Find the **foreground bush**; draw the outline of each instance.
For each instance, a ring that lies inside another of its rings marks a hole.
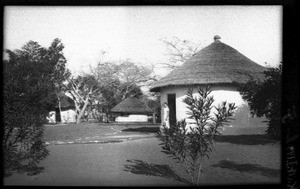
[[[228,104],[225,102],[215,108],[216,112],[212,112],[213,107],[212,104],[214,101],[213,97],[208,96],[211,92],[208,87],[203,89],[199,88],[198,93],[199,97],[193,97],[193,92],[191,88],[188,92],[187,96],[184,100],[189,110],[190,118],[193,118],[196,122],[196,126],[190,127],[185,120],[173,123],[170,123],[170,129],[163,127],[161,131],[159,132],[158,137],[162,142],[160,145],[162,146],[164,152],[178,161],[182,165],[189,176],[192,185],[198,185],[199,182],[204,160],[209,158],[211,151],[212,153],[213,140],[215,136],[219,134],[218,129],[228,123],[230,119],[232,119],[234,109],[236,108],[234,104]]]
[[[20,50],[11,51],[7,50],[10,59],[3,61],[4,75],[3,100],[3,111],[4,109],[3,119],[4,123],[3,128],[3,135],[2,142],[5,174],[8,174],[12,171],[25,172],[31,175],[39,173],[43,168],[38,166],[39,162],[49,154],[43,139],[43,124],[47,122],[46,118],[56,99],[56,87],[60,78],[65,70],[65,60],[62,54],[63,45],[56,38],[48,49],[44,48],[32,41],[28,43]]]

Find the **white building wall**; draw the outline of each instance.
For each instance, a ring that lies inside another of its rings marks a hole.
[[[76,122],[76,111],[73,109],[68,109],[70,110],[61,111],[61,122],[64,123],[72,123]],[[48,121],[48,123],[57,123],[56,117],[56,113],[55,111],[51,111],[50,113],[49,111],[49,116],[47,117]]]
[[[55,111],[51,111],[50,113],[49,111],[49,116],[46,118],[48,119],[48,123],[56,123],[56,112]]]
[[[120,116],[116,118],[116,122],[148,122],[148,116],[146,115],[142,115],[132,114],[128,116]]]
[[[71,109],[65,111],[61,111],[61,119],[63,120],[60,120],[64,123],[69,123],[76,122],[76,114],[75,110]]]
[[[178,86],[174,87],[165,87],[161,89],[161,104],[162,106],[164,102],[168,102],[167,98],[168,94],[176,94],[176,116],[177,120],[181,120],[187,118],[187,114],[186,113],[188,110],[185,103],[183,101],[190,86]],[[213,105],[217,105],[224,101],[226,101],[229,103],[235,103],[237,107],[238,106],[242,104],[246,103],[242,98],[238,91],[233,87],[225,86],[213,86],[209,89],[213,91],[209,94],[214,96],[214,101]],[[193,87],[194,96],[195,95],[197,94],[197,87]],[[163,111],[161,111],[161,115],[163,118]]]

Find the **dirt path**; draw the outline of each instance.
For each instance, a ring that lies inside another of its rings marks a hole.
[[[63,186],[61,185],[84,186],[174,186],[187,185],[186,181],[187,175],[183,172],[181,167],[163,153],[156,138],[151,137],[135,140],[127,140],[122,142],[112,143],[56,145],[49,145],[50,155],[41,163],[45,168],[44,172],[36,176],[29,176],[16,174],[3,180],[5,185],[40,185]],[[210,184],[246,184],[280,183],[280,144],[251,145],[241,145],[224,142],[220,143],[218,142],[210,159],[205,165],[203,174],[200,182],[205,185]]]

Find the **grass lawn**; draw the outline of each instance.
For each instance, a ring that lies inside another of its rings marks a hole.
[[[159,129],[159,125],[147,124],[125,124],[103,123],[90,123],[82,122],[84,123],[76,124],[74,123],[58,125],[49,125],[45,126],[44,139],[46,142],[53,141],[63,141],[91,139],[100,139],[104,137],[107,137],[115,135],[125,135],[138,134],[136,133],[143,134],[156,133]]]
[[[82,122],[84,123],[76,124],[50,125],[45,127],[45,132],[44,136],[45,142],[58,141],[75,141],[82,140],[80,141],[103,140],[109,137],[115,136],[125,137],[131,135],[144,135],[148,136],[150,134],[155,135],[159,130],[159,125],[147,124],[126,124],[104,123],[90,123]],[[257,127],[252,127],[248,128],[242,127],[240,128],[225,128],[221,136],[216,136],[215,141],[220,143],[226,142],[234,144],[249,145],[256,145],[261,144],[276,143],[277,141],[271,138],[263,132],[265,128]]]

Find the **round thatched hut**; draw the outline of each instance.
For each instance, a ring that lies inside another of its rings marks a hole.
[[[111,112],[117,114],[118,114],[122,115],[116,118],[116,122],[147,122],[148,120],[148,114],[152,114],[153,112],[143,101],[135,97],[129,97],[115,106],[111,111]]]
[[[53,107],[53,110],[49,112],[49,116],[48,119],[49,123],[58,123],[56,122],[71,123],[76,122],[76,113],[75,102],[71,98],[66,95],[62,93],[59,94],[60,101],[57,100],[55,107]]]
[[[209,45],[198,52],[181,66],[174,70],[157,82],[152,85],[150,89],[151,92],[160,92],[161,103],[167,102],[170,110],[170,118],[175,116],[177,120],[181,120],[187,118],[187,110],[186,106],[182,101],[186,94],[189,88],[194,88],[194,92],[196,93],[197,86],[205,85],[209,84],[212,91],[211,95],[213,95],[215,100],[215,104],[224,101],[238,105],[245,103],[242,99],[234,83],[235,82],[244,82],[250,79],[251,77],[259,79],[263,79],[263,75],[264,67],[254,62],[233,48],[221,42],[219,36],[214,36],[214,42]]]

